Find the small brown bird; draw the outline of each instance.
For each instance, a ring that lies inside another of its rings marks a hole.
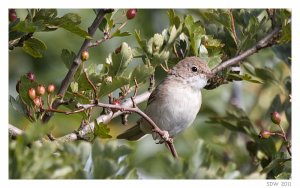
[[[196,117],[196,116],[200,109],[202,100],[201,97],[201,93],[200,89],[204,87],[207,83],[207,80],[213,75],[206,62],[197,57],[187,57],[174,66],[163,81],[156,88],[152,93],[149,98],[145,112],[156,124],[161,130],[168,131],[170,137],[173,137],[180,133],[192,124]],[[154,140],[161,139],[157,133],[153,133],[151,127],[144,119],[140,119],[136,125],[118,136],[119,139],[137,140],[146,134],[152,134]]]

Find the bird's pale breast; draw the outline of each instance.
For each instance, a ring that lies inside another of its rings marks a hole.
[[[174,86],[171,83],[168,87],[164,87],[164,90],[159,90],[162,88],[157,88],[158,90],[156,94],[156,99],[151,102],[146,108],[145,112],[161,129],[169,132],[170,136],[174,136],[183,131],[187,127],[191,125],[195,118],[200,108],[201,104],[201,94],[200,90],[195,90],[185,85],[178,87],[178,85]],[[141,128],[144,132],[149,133],[152,131],[149,128],[149,126],[145,127],[145,122],[143,122]],[[157,96],[161,96],[158,99]]]

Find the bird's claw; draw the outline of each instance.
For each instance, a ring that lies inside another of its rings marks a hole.
[[[168,132],[168,131],[163,130],[162,133],[163,134],[159,134],[161,139],[155,144],[162,144],[166,142],[170,142],[173,143],[173,138],[171,138]],[[157,133],[159,132],[155,130],[154,130],[153,131]]]

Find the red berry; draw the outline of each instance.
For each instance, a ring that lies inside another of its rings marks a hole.
[[[40,95],[44,95],[45,93],[45,87],[43,85],[39,85],[37,88],[37,93]]]
[[[17,18],[17,15],[15,9],[9,9],[9,20],[10,22],[14,22]]]
[[[49,93],[53,93],[55,91],[55,87],[54,84],[50,84],[49,86],[48,84],[47,91]]]
[[[89,52],[87,51],[83,51],[81,55],[81,59],[82,61],[86,61],[89,57]]]
[[[128,9],[126,15],[126,16],[128,20],[132,19],[136,16],[137,12],[137,9]]]
[[[36,106],[39,107],[42,105],[42,101],[41,97],[38,97],[33,100],[33,101]]]
[[[30,97],[33,101],[36,97],[36,92],[34,88],[30,88],[28,91],[29,98]]]
[[[27,72],[27,77],[30,81],[34,82],[32,81],[35,81],[35,74],[31,72],[30,72],[28,74]]]
[[[20,86],[21,81],[19,79],[16,85],[16,90],[19,94]]]
[[[115,105],[120,106],[121,102],[120,100],[116,99],[114,100],[113,100],[112,104]],[[113,108],[111,109],[113,113],[114,111],[114,113],[120,110]]]
[[[260,132],[259,137],[265,139],[269,138],[272,134],[273,136],[273,133],[269,131],[265,130],[264,130]]]
[[[281,117],[279,113],[275,111],[276,112],[272,112],[271,114],[271,118],[272,122],[278,125],[279,125],[281,121]]]

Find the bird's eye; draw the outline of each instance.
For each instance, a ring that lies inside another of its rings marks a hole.
[[[197,72],[198,69],[196,69],[198,68],[194,66],[190,69],[194,72]]]

